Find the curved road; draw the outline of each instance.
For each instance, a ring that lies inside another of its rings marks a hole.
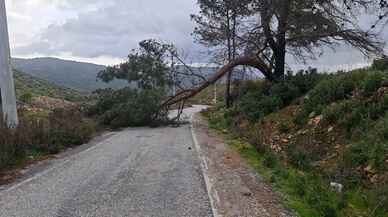
[[[29,179],[0,191],[0,217],[125,217],[149,216],[162,217],[201,217],[212,216],[211,207],[200,165],[200,161],[195,150],[189,125],[185,125],[178,128],[169,127],[152,129],[148,128],[139,128],[129,129],[119,132],[84,151],[61,159],[55,160],[50,167],[33,176]],[[187,116],[199,111],[202,107],[197,107],[184,111]]]

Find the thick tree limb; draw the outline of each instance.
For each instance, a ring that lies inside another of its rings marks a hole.
[[[208,87],[213,84],[214,84],[229,72],[233,70],[236,66],[247,66],[255,68],[261,71],[268,80],[273,80],[271,72],[267,65],[260,59],[256,57],[250,57],[246,56],[246,57],[237,58],[224,66],[208,80],[197,87],[188,90],[184,90],[166,100],[162,105],[162,107],[168,107],[183,101],[185,101],[195,96]]]

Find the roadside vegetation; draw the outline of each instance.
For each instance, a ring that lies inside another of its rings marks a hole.
[[[77,102],[82,101],[86,99],[86,94],[75,90],[70,88],[62,87],[52,84],[48,82],[31,76],[22,72],[14,70],[15,84],[16,91],[17,97],[20,101],[26,103],[30,103],[37,97],[44,96],[73,102]]]
[[[333,74],[320,74],[313,72],[301,72],[294,75],[288,75],[284,81],[279,83],[271,83],[264,81],[247,82],[242,97],[235,101],[234,106],[228,109],[220,105],[203,114],[209,119],[210,126],[229,135],[230,143],[258,169],[271,182],[283,193],[290,207],[297,211],[300,216],[321,216],[325,217],[344,216],[388,217],[388,95],[388,77],[387,68],[381,68],[381,64],[385,60],[378,60],[371,68]]]
[[[24,109],[19,109],[20,123],[16,129],[9,129],[3,121],[1,121],[0,128],[0,175],[7,169],[11,169],[32,161],[58,153],[64,149],[81,145],[89,141],[96,132],[96,124],[91,120],[85,119],[80,110],[75,108],[71,109],[57,109],[50,111],[46,110],[38,112]]]

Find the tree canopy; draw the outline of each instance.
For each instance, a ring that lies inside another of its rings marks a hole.
[[[139,44],[139,48],[133,50],[128,56],[127,61],[116,66],[108,67],[98,74],[98,78],[105,82],[109,82],[115,79],[119,79],[126,80],[130,83],[135,82],[140,89],[154,89],[167,87],[173,84],[170,67],[166,64],[166,58],[174,49],[173,45],[165,44],[159,42],[151,39],[142,41]]]

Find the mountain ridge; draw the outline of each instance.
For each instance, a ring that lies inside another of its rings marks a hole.
[[[12,58],[12,64],[15,69],[23,72],[37,78],[42,79],[58,86],[60,86],[75,89],[82,92],[91,92],[98,89],[111,88],[120,88],[126,86],[128,82],[115,80],[110,83],[106,83],[97,80],[97,75],[99,71],[104,70],[106,66],[91,63],[81,62],[50,57],[41,57],[37,58],[26,59],[20,58]]]

